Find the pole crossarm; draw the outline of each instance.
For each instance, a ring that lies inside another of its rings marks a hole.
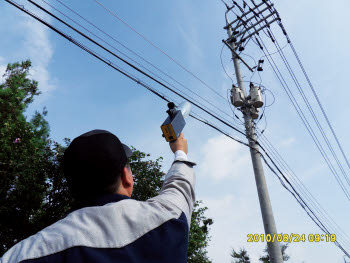
[[[240,20],[238,21],[244,21],[245,23],[243,24],[247,25],[249,21],[250,22],[253,19],[260,16],[264,12],[270,8],[268,7],[265,8],[255,15],[252,16],[246,20],[243,20],[244,15],[243,17],[243,15],[236,19]],[[234,29],[234,32],[240,25],[238,22],[237,25]]]
[[[246,39],[253,35],[257,33],[261,30],[272,24],[273,22],[282,20],[280,18],[276,18],[269,22],[267,20],[275,14],[276,14],[276,11],[274,11],[262,19],[258,20],[255,24],[253,24],[245,29],[245,30],[235,35],[232,35],[228,40],[227,38],[227,42],[236,42],[237,38],[241,36],[244,36],[247,32],[248,34],[250,30],[253,29],[255,30],[254,33],[250,34],[249,37],[245,37],[244,39]],[[265,22],[265,26],[262,27],[258,29],[255,29],[255,26],[256,27],[262,23]],[[243,20],[241,17],[242,21],[242,23],[246,25],[247,24],[246,21],[248,20]],[[243,42],[245,41],[241,41],[239,42]],[[251,19],[247,19],[249,20]]]
[[[249,11],[242,14],[241,17],[243,17],[251,13],[252,11],[254,14],[258,14],[254,11],[264,4],[264,2],[261,2],[261,3],[253,8],[249,8],[251,9]],[[223,28],[227,30],[231,25],[235,23],[239,20],[239,16],[237,16],[237,19],[231,22]],[[226,11],[226,15],[229,11],[231,11],[234,6],[232,7]],[[259,14],[261,13],[260,11]]]
[[[269,18],[275,14],[276,13],[275,11],[269,14],[269,15],[258,21],[254,24],[250,26],[247,28],[246,29],[246,30],[242,32],[237,35],[236,36],[236,37],[240,37],[238,36],[243,35],[250,30],[255,27],[264,22],[268,20],[268,18]]]
[[[269,27],[273,22],[274,24],[274,22],[279,20],[279,18],[276,18],[272,20],[273,21],[268,22],[263,26],[258,29],[257,29],[252,33],[250,34],[246,37],[242,38],[239,42],[239,44],[244,42],[255,34],[257,34],[262,30],[267,27]]]
[[[224,40],[221,41],[231,50],[231,51],[235,57],[242,61],[245,66],[252,72],[254,72],[254,70],[238,55],[240,54],[237,54],[231,46],[232,45],[230,45]]]

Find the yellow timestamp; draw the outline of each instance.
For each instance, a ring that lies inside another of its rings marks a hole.
[[[288,243],[297,242],[336,242],[336,235],[334,234],[308,234],[310,235],[302,234],[297,234],[293,233],[287,234],[280,233],[282,234],[248,234],[247,237],[247,242],[280,242],[284,242]]]

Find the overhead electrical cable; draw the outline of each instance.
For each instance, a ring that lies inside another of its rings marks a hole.
[[[270,35],[273,42],[285,65],[293,80],[307,107],[311,114],[327,145],[338,165],[345,179],[349,186],[350,186],[350,180],[345,171],[338,158],[323,129],[317,117],[302,88],[298,80],[285,55],[284,54],[283,50],[279,44],[277,39],[274,35],[272,31],[270,31]]]
[[[298,103],[290,89],[281,72],[275,62],[273,57],[267,55],[265,51],[267,48],[262,39],[258,34],[259,39],[262,44],[262,46],[259,45],[267,59],[272,68],[274,72],[288,96],[293,105],[308,131],[320,152],[337,181],[345,195],[350,201],[350,194],[344,184],[333,165],[323,147],[312,128],[305,115],[301,109]],[[242,24],[245,26],[247,25]]]
[[[312,116],[318,127],[327,145],[338,165],[345,179],[349,186],[350,186],[350,180],[344,169],[337,156],[333,148],[318,119],[316,115],[304,93],[298,81],[283,52],[284,51],[280,51],[280,54],[284,62],[294,81],[298,89]],[[279,45],[276,39],[275,41],[275,45],[279,47]]]
[[[164,95],[152,88],[136,77],[130,73],[123,70],[112,62],[98,54],[92,50],[88,48],[70,36],[64,33],[33,13],[26,9],[22,6],[15,2],[11,0],[4,0],[9,3],[38,21],[46,26],[55,32],[71,42],[88,53],[104,63],[135,82],[140,85],[144,87],[151,92],[169,103],[171,101]],[[213,128],[216,127],[217,131],[219,129],[217,127],[201,117],[194,118],[206,124]],[[244,145],[248,145],[240,140],[235,138],[231,136],[231,140],[232,139]],[[191,114],[190,113],[191,117],[196,117],[194,116],[199,114]],[[190,102],[190,101],[185,98],[182,99],[185,99]],[[233,127],[228,126],[231,128]]]
[[[163,71],[130,49],[119,41],[114,38],[99,28],[71,9],[60,1],[56,0],[57,1],[72,12],[73,12],[85,21],[116,42],[122,46],[130,52],[138,57],[159,71],[163,74],[177,83],[193,94],[197,96],[212,106],[226,115],[232,117],[228,113],[222,110],[216,106],[206,99],[196,93]],[[44,0],[40,0],[42,1],[56,11],[91,34],[124,56],[152,74],[161,80],[174,88],[178,90],[176,87],[152,71],[142,65],[121,51],[114,46],[107,42],[85,27],[76,21],[59,10],[46,1]],[[193,98],[186,94],[190,98],[198,103],[202,105],[202,104]],[[219,116],[222,118],[222,116],[218,115]]]
[[[345,187],[341,179],[332,164],[319,141],[317,138],[312,129],[308,122],[301,117],[301,115],[305,116],[301,110],[300,115],[298,111],[297,111],[303,122],[310,134],[314,134],[312,137],[317,147],[321,153],[326,162],[341,188],[345,195],[348,199],[349,201],[349,193],[348,191]],[[272,62],[270,61],[268,57],[267,58],[277,77],[280,81],[283,87],[284,87],[282,82],[281,79],[282,77],[282,79],[288,89],[288,86],[285,81],[282,75],[281,76],[281,78],[277,74],[276,70],[281,74],[280,72],[272,57],[271,58]],[[334,243],[345,253],[347,253],[343,247],[339,244],[339,242]],[[294,107],[300,109],[299,105],[298,104],[294,97],[295,104],[296,103]],[[267,50],[266,46],[265,46],[263,41],[260,37],[261,44],[262,42],[264,47]],[[273,64],[277,67],[274,70]],[[293,101],[290,97],[290,99],[294,105]],[[287,95],[289,96],[289,95],[286,90]],[[327,233],[331,233],[329,230]],[[264,51],[265,55],[268,55],[265,53]],[[291,96],[293,97],[292,93]],[[306,126],[308,125],[309,127]]]
[[[314,131],[312,127],[308,121],[305,115],[289,87],[287,83],[277,65],[272,57],[267,57],[268,61],[270,65],[273,69],[275,73],[282,85],[290,100],[297,111],[297,112],[299,116],[302,120],[309,133],[326,162],[336,179],[342,190],[347,197],[350,202],[350,195],[348,191],[344,185],[341,179],[329,158],[327,154]],[[261,42],[266,50],[268,50],[266,46],[260,37],[259,37]],[[263,50],[264,54],[266,55],[265,51]]]
[[[288,42],[289,43],[291,48],[306,79],[321,110],[331,131],[344,158],[346,162],[349,169],[350,169],[350,163],[337,136],[335,132],[323,107],[314,87],[306,71],[292,42],[283,25],[280,21],[280,26],[283,32],[287,38]],[[273,7],[277,14],[278,16],[278,14],[277,10]],[[268,1],[271,3],[271,1],[269,0]]]
[[[337,175],[336,171],[334,169],[335,174],[334,174],[338,182],[344,191],[344,192],[348,197],[347,192],[346,190],[345,190],[341,180]],[[297,102],[294,97],[292,93],[291,94],[294,99],[296,103],[296,105],[298,105]],[[329,160],[326,154],[325,155],[321,154],[324,156]],[[285,81],[284,81],[288,89],[289,90],[288,86]],[[283,80],[284,80],[282,74],[280,74]],[[263,42],[259,35],[258,36],[262,42]],[[272,60],[274,64],[275,64],[272,57],[271,58]],[[266,46],[264,44],[265,49],[267,50]],[[290,97],[288,92],[286,92],[289,97]],[[280,79],[278,75],[276,74],[276,76]],[[283,87],[284,87],[282,82],[280,81]],[[277,65],[276,68],[279,72]],[[318,141],[317,137],[315,137],[316,140]],[[236,13],[235,15],[238,17],[239,17]],[[306,119],[305,117],[305,121],[308,123]],[[271,62],[269,60],[270,64],[271,66]],[[294,105],[293,101],[291,100],[293,104]],[[298,114],[300,113],[297,110]],[[329,163],[326,160],[327,164]],[[304,123],[305,123],[303,119],[302,119]],[[330,163],[329,161],[330,165],[333,165]],[[265,54],[266,57],[266,53],[264,52]],[[302,110],[301,113],[303,114]],[[265,51],[263,49],[261,50]],[[273,67],[271,68],[275,69]],[[312,135],[312,138],[315,138],[313,137]],[[331,171],[333,171],[332,168]],[[234,13],[232,10],[231,11]],[[321,144],[320,146],[322,147]],[[279,48],[278,50],[280,50]],[[274,69],[275,72],[276,73],[276,72]],[[312,129],[311,131],[313,131]],[[340,179],[340,183],[339,181]],[[311,129],[311,126],[310,127]]]
[[[138,79],[132,76],[126,72],[117,67],[116,65],[100,56],[95,52],[89,49],[71,37],[65,34],[45,21],[35,15],[13,1],[9,0],[4,0],[17,8],[31,16],[51,29],[84,50],[109,66],[113,68],[134,81],[151,91],[153,93],[165,100],[168,101],[165,97],[160,94]],[[304,209],[314,221],[321,229],[325,229],[326,233],[329,233],[327,229],[323,226],[322,222],[316,222],[317,218],[316,219],[310,216],[310,214],[312,211],[303,201],[289,181],[284,175],[270,156],[261,145],[259,145],[273,165],[277,170],[280,174],[284,180],[293,190],[292,194],[301,205]],[[249,147],[251,146],[243,142],[234,138],[217,127],[211,124],[209,124],[201,120],[204,123],[219,131],[232,139]],[[266,160],[263,154],[260,153],[264,161],[269,168],[274,172],[276,176],[280,178],[277,173]],[[281,183],[285,185],[282,179],[280,179]],[[344,249],[343,252],[349,255]],[[309,211],[305,210],[306,207]],[[290,191],[287,187],[286,189]],[[341,250],[343,248],[340,246]]]
[[[188,101],[195,106],[208,114],[222,123],[236,131],[245,136],[245,133],[239,129],[240,128],[235,127],[227,121],[224,120],[218,117],[217,116],[193,101],[187,98],[181,94],[148,74],[129,62],[119,56],[100,44],[86,35],[56,16],[44,8],[34,2],[30,0],[28,0],[28,1],[36,6],[40,9],[42,10],[70,28],[84,37],[96,45],[106,51],[126,64],[135,70],[139,72],[167,89],[182,98]],[[45,23],[52,29],[53,27],[46,22]],[[60,32],[57,28],[53,31],[58,31]]]
[[[338,240],[342,239],[346,242],[349,247],[350,245],[350,237],[346,234],[344,230],[340,228],[340,227],[329,214],[321,205],[317,200],[311,193],[299,178],[293,170],[284,159],[273,145],[263,133],[262,135],[259,131],[260,135],[259,137],[260,139],[260,144],[264,145],[265,149],[269,150],[271,154],[282,169],[286,175],[287,173],[290,179],[291,179],[302,194],[312,205],[317,211],[332,228],[335,229],[330,232],[335,233],[339,236]]]
[[[276,45],[276,47],[278,51],[278,52],[282,52],[280,51],[284,48],[281,48],[278,44],[278,48]],[[270,35],[272,37],[270,38],[275,38],[275,42],[276,41],[278,40],[274,37],[272,31]],[[342,232],[348,237],[343,230]],[[266,45],[265,48],[267,51]],[[263,42],[262,38],[261,41]],[[333,222],[335,223],[334,220]],[[346,241],[348,242],[347,239]],[[338,226],[337,224],[336,226]]]
[[[225,45],[224,43],[221,49],[220,56],[220,58],[221,64],[224,71],[227,76],[232,82],[233,83],[234,83],[233,79],[230,77],[225,68],[223,62],[222,56],[223,50],[225,46]]]
[[[339,244],[339,242],[334,243],[346,254],[348,255],[348,254],[344,248]],[[310,217],[319,227],[323,230],[321,226],[316,222],[315,221],[311,215],[306,211]],[[260,148],[268,155],[266,156],[269,156],[266,151],[265,151],[263,147]],[[280,79],[277,73],[276,76]],[[275,69],[273,68],[275,67],[272,67],[275,72],[276,73]],[[283,87],[283,83],[281,81],[281,83]],[[264,156],[262,154],[262,156],[264,160]],[[237,5],[237,4],[235,1],[234,3]],[[294,197],[296,196],[292,193]],[[302,204],[300,205],[304,208]],[[227,3],[226,6],[228,9]],[[270,65],[272,66],[271,62]],[[281,185],[285,186],[284,184]],[[287,95],[289,95],[288,92]],[[262,145],[260,144],[259,144],[260,146]],[[261,49],[263,49],[262,47]],[[238,15],[237,16],[238,18]],[[266,50],[266,47],[265,48]],[[266,53],[265,54],[266,56]]]
[[[203,84],[205,86],[211,90],[215,93],[220,97],[225,100],[226,100],[225,97],[220,94],[214,89],[201,79],[192,72],[185,67],[179,62],[173,58],[160,48],[143,35],[118,16],[115,12],[113,12],[98,1],[97,0],[93,0],[98,4],[110,14],[114,17],[120,21],[130,29],[155,48],[162,53],[188,73]]]
[[[347,157],[335,132],[332,126],[324,109],[321,103],[313,86],[306,72],[294,47],[291,41],[289,40],[290,41],[290,45],[292,49],[305,76],[319,105],[323,114],[332,133],[336,141],[338,146],[341,151],[344,158],[345,159],[349,169],[350,169],[350,163]]]

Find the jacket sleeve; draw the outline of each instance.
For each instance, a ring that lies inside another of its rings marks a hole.
[[[171,206],[175,207],[179,209],[185,214],[189,226],[190,228],[191,217],[195,200],[195,176],[193,166],[196,164],[179,157],[173,163],[171,167],[165,177],[163,185],[159,195],[149,200],[157,201],[160,203],[171,209]]]

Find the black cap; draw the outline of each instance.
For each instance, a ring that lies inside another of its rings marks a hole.
[[[76,137],[71,143],[64,153],[63,164],[64,173],[73,196],[78,197],[96,195],[104,193],[105,189],[116,183],[116,182],[132,153],[129,147],[121,143],[119,139],[113,134],[104,130],[93,130]]]

